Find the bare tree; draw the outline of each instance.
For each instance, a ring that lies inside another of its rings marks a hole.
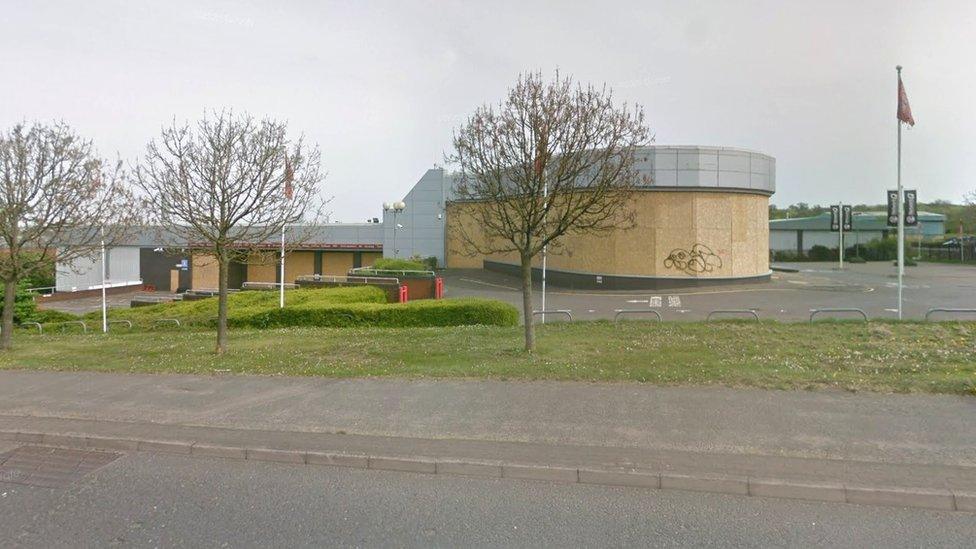
[[[459,209],[469,219],[458,219],[455,226],[467,251],[480,254],[515,253],[520,257],[526,351],[534,349],[532,306],[532,261],[545,248],[558,249],[564,235],[601,233],[633,226],[633,213],[629,206],[632,191],[643,179],[635,168],[635,150],[650,141],[641,106],[616,106],[607,87],[580,86],[556,73],[552,82],[546,82],[540,72],[522,74],[502,104],[481,106],[454,134],[454,153],[446,159],[460,168],[455,191],[458,201],[473,201],[472,207]]]
[[[0,135],[0,261],[0,278],[5,286],[0,347],[7,350],[11,346],[14,306],[18,282],[34,273],[47,269],[51,262],[69,264],[80,257],[94,255],[103,239],[110,245],[135,221],[136,213],[133,197],[126,187],[121,163],[109,164],[96,155],[91,141],[80,138],[64,122],[51,125],[34,124],[30,126],[19,124]]]
[[[218,313],[216,352],[221,355],[227,348],[227,315],[228,267],[232,260],[249,256],[256,250],[263,249],[280,234],[284,226],[313,221],[320,215],[324,202],[320,197],[320,154],[317,148],[305,145],[302,137],[289,141],[286,123],[268,119],[257,121],[249,115],[224,111],[202,118],[195,126],[174,124],[162,130],[161,136],[147,145],[146,155],[136,173],[139,184],[153,205],[155,218],[172,233],[185,240],[194,251],[210,253],[218,265]]]

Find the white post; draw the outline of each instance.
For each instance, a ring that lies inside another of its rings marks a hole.
[[[843,271],[844,249],[844,215],[843,204],[842,202],[838,204],[839,222],[839,269]]]
[[[903,319],[903,286],[904,264],[904,202],[903,191],[901,179],[901,129],[902,123],[900,119],[896,117],[897,127],[897,204],[898,214],[897,237],[898,286],[897,290],[898,298],[898,303],[897,307],[899,320]],[[899,64],[896,68],[899,82],[902,67]]]
[[[101,277],[102,321],[102,327],[103,333],[107,333],[108,329],[107,316],[107,305],[106,282],[107,261],[104,237],[104,230],[102,230],[103,237],[100,243],[101,249]]]
[[[393,230],[393,240],[394,254],[394,258],[398,258],[397,237],[398,224],[397,219],[397,211],[394,206],[393,214],[394,220]]]
[[[547,245],[544,245],[542,252],[541,290],[542,294],[541,299],[541,307],[542,311],[546,311],[546,285],[547,263]],[[547,198],[547,183],[544,179],[544,185],[543,189],[544,195],[544,210],[545,210]],[[544,325],[546,318],[546,314],[542,313],[542,322]],[[531,276],[531,267],[530,269],[530,278]],[[543,221],[543,227],[544,225],[545,221]]]
[[[281,232],[280,262],[280,292],[279,307],[284,309],[285,299],[285,229],[283,225]]]

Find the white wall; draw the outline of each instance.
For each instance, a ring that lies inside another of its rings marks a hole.
[[[61,292],[77,291],[101,288],[101,262],[100,255],[96,252],[95,256],[77,258],[69,264],[59,263],[56,268],[56,291]],[[141,283],[139,253],[139,248],[131,246],[112,248],[108,250],[108,263],[107,284]]]

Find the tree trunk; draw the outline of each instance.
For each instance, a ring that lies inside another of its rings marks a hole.
[[[225,353],[227,345],[227,333],[228,267],[229,259],[222,253],[217,253],[218,269],[218,310],[216,354],[221,355]]]
[[[17,286],[16,281],[4,281],[5,289],[2,316],[2,322],[0,322],[0,348],[5,350],[11,348],[12,344],[13,323]]]
[[[524,350],[531,353],[534,349],[535,339],[533,318],[532,289],[532,258],[524,256],[521,259],[522,289],[523,299],[524,330],[525,342]]]

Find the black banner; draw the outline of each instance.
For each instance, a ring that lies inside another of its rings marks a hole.
[[[897,227],[898,223],[898,208],[897,204],[898,200],[898,194],[897,190],[889,190],[887,193],[887,222],[888,226]]]
[[[918,226],[917,194],[917,190],[904,190],[904,222],[905,226]],[[897,191],[893,190],[887,191],[888,203],[888,216],[887,225],[893,227],[897,227],[898,222],[897,209]]]
[[[842,205],[842,221],[843,231],[847,232],[851,232],[853,229],[853,213],[851,205]]]
[[[830,205],[830,229],[832,232],[836,232],[840,231],[840,209],[838,205]]]
[[[904,190],[904,205],[905,213],[904,222],[905,226],[918,226],[917,193],[917,190]]]

